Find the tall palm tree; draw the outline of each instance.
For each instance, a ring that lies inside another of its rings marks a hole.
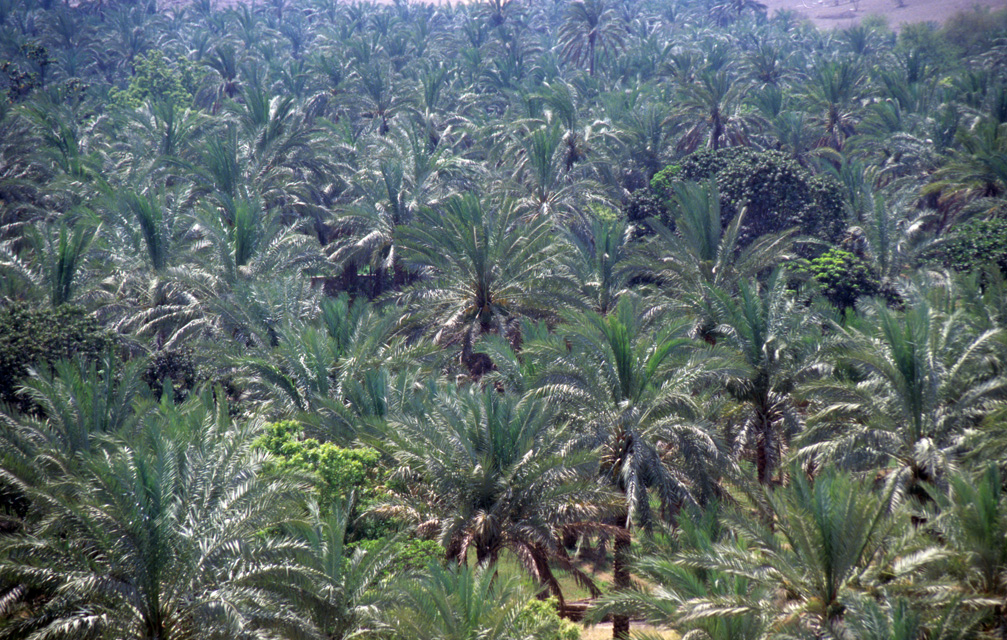
[[[71,302],[85,278],[84,266],[88,251],[98,229],[88,211],[83,215],[74,224],[65,219],[57,225],[34,226],[25,228],[23,237],[9,239],[0,246],[0,271],[23,282],[27,291],[31,290],[54,307]],[[22,243],[27,244],[31,251],[19,252],[16,247]]]
[[[551,221],[542,216],[525,222],[512,201],[496,201],[468,194],[449,198],[440,207],[420,209],[417,224],[399,230],[408,260],[427,281],[417,282],[402,298],[412,304],[407,320],[420,321],[425,331],[434,328],[434,341],[440,344],[462,344],[461,362],[474,375],[480,375],[485,364],[473,356],[472,345],[479,335],[490,333],[507,335],[517,329],[517,321],[522,317],[545,317],[553,311],[545,304],[543,275],[551,261],[550,243]]]
[[[950,480],[950,494],[933,492],[945,516],[934,521],[942,540],[946,541],[950,555],[947,568],[961,594],[963,603],[979,608],[985,612],[980,624],[991,634],[1003,633],[1007,628],[1007,617],[1001,605],[1007,591],[1007,498],[1004,493],[1000,472],[995,464],[989,464],[983,473],[974,479],[965,474],[956,474]]]
[[[693,344],[685,335],[686,322],[670,321],[667,314],[645,309],[642,300],[628,294],[621,297],[615,309],[605,317],[591,311],[565,315],[566,324],[558,328],[555,338],[523,345],[523,357],[540,359],[547,363],[538,384],[539,393],[561,406],[565,418],[582,434],[582,444],[601,453],[601,476],[624,496],[615,539],[615,587],[628,589],[630,581],[627,565],[631,529],[639,525],[649,529],[655,518],[650,505],[654,493],[664,517],[669,517],[685,505],[710,498],[716,493],[716,466],[722,459],[718,444],[701,423],[701,412],[692,393],[703,372],[700,363],[692,359]],[[629,618],[617,615],[613,631],[615,638],[628,637]]]
[[[934,182],[924,188],[924,193],[936,193],[951,206],[959,207],[975,198],[999,197],[1007,192],[1007,124],[983,119],[978,121],[971,129],[960,128],[956,136],[961,148],[953,152],[953,157],[933,174]]]
[[[793,247],[792,232],[762,235],[743,249],[738,242],[745,215],[744,209],[725,226],[722,218],[719,194],[715,184],[711,182],[705,184],[678,181],[674,183],[671,201],[674,230],[668,228],[656,220],[648,221],[657,233],[652,250],[654,261],[652,268],[657,276],[669,285],[693,291],[704,285],[734,292],[742,281],[753,278],[789,257]]]
[[[629,291],[632,279],[639,270],[639,265],[634,264],[630,243],[631,231],[623,219],[609,220],[594,216],[587,225],[572,224],[565,236],[570,250],[562,252],[558,259],[565,272],[560,276],[569,281],[581,305],[604,315],[613,310],[620,296]]]
[[[672,116],[672,120],[685,123],[690,126],[679,142],[678,147],[681,151],[690,152],[701,146],[715,150],[725,146],[748,146],[750,132],[761,126],[761,120],[753,113],[746,113],[741,101],[748,88],[747,84],[737,78],[727,69],[706,69],[699,74],[695,81],[683,87],[682,112]]]
[[[597,621],[615,612],[629,613],[646,620],[649,625],[674,629],[687,637],[691,635],[710,640],[756,640],[766,637],[766,611],[748,611],[741,615],[723,616],[694,616],[693,602],[723,599],[760,599],[763,595],[748,577],[688,565],[680,560],[683,553],[712,553],[713,544],[732,544],[743,550],[747,544],[741,540],[730,540],[728,530],[721,525],[721,507],[711,503],[703,510],[685,510],[676,521],[676,528],[665,536],[646,541],[633,559],[632,568],[648,586],[626,591],[616,591],[599,598],[588,613],[588,622]]]
[[[799,434],[803,423],[794,395],[798,384],[810,377],[823,341],[819,331],[808,330],[809,319],[815,316],[801,307],[787,289],[786,277],[778,269],[765,285],[742,282],[737,298],[722,291],[712,291],[713,316],[718,324],[714,331],[718,344],[732,350],[738,366],[727,373],[727,391],[742,405],[743,421],[727,438],[736,455],[747,455],[755,460],[758,482],[765,484],[773,482],[788,449],[790,440]]]
[[[582,475],[591,464],[588,455],[569,453],[565,434],[552,428],[553,413],[542,400],[499,393],[491,387],[483,391],[445,386],[439,388],[427,413],[392,418],[384,432],[384,441],[375,444],[392,455],[400,466],[399,476],[415,478],[383,509],[409,517],[424,531],[438,535],[449,560],[464,565],[472,549],[480,566],[494,565],[505,549],[513,552],[531,576],[562,600],[563,594],[549,562],[555,561],[584,579],[568,560],[558,536],[561,525],[598,522],[597,487]]]
[[[392,314],[382,315],[366,301],[359,299],[352,301],[344,293],[335,298],[325,297],[320,300],[318,316],[309,320],[290,318],[279,329],[279,345],[237,359],[241,372],[241,378],[248,386],[246,398],[251,402],[261,402],[278,414],[290,416],[304,424],[306,429],[325,440],[348,445],[371,424],[383,422],[394,409],[399,379],[397,373],[408,369],[407,379],[423,375],[422,363],[435,348],[427,343],[407,345],[403,339],[394,336],[396,317]]]
[[[562,56],[575,64],[581,65],[587,63],[590,77],[595,75],[597,56],[603,53],[617,52],[624,47],[626,34],[624,26],[617,21],[615,11],[602,0],[575,0],[568,5],[566,18],[558,33]]]
[[[869,307],[870,314],[845,328],[834,325],[844,349],[838,355],[843,367],[832,380],[823,380],[808,387],[814,410],[799,455],[823,462],[830,461],[855,469],[887,468],[897,478],[900,488],[925,501],[924,485],[947,482],[946,473],[956,459],[963,435],[1007,400],[1007,382],[1000,365],[1006,352],[1001,329],[974,330],[964,312],[943,310],[918,296],[902,314],[891,310],[879,302]]]
[[[859,115],[859,100],[862,96],[865,79],[863,71],[855,60],[820,60],[813,68],[808,96],[810,102],[821,114],[818,118],[822,132],[818,145],[831,147],[837,150],[842,150],[846,139],[855,133]]]
[[[908,586],[911,580],[922,578],[922,569],[932,564],[941,556],[938,550],[902,534],[910,527],[905,509],[893,509],[892,486],[879,493],[844,473],[829,469],[812,480],[798,468],[794,468],[789,486],[772,490],[765,489],[759,498],[767,512],[763,521],[742,510],[727,513],[723,524],[736,534],[742,545],[729,539],[708,548],[684,552],[677,558],[683,565],[722,573],[750,581],[749,593],[708,596],[691,600],[684,606],[684,618],[708,620],[719,617],[765,615],[767,627],[787,634],[822,633],[837,637],[849,637],[848,609],[852,605],[884,588],[892,590]]]
[[[293,626],[295,617],[274,594],[272,583],[292,558],[297,545],[263,532],[285,521],[297,486],[291,479],[262,473],[265,455],[252,447],[259,422],[232,423],[226,409],[206,409],[208,400],[203,397],[204,415],[199,427],[176,441],[154,421],[135,445],[116,441],[84,460],[73,477],[55,478],[30,489],[31,510],[22,533],[0,539],[0,575],[6,583],[23,584],[46,595],[46,599],[28,616],[2,629],[7,638],[35,634],[54,638],[129,637],[156,639],[226,637],[265,637],[268,626]]]
[[[743,249],[738,242],[746,214],[744,209],[724,227],[722,220],[720,200],[715,184],[676,182],[673,188],[672,202],[675,227],[670,229],[654,218],[647,222],[657,235],[644,249],[647,255],[646,269],[669,292],[675,291],[696,318],[694,333],[712,343],[716,342],[715,329],[716,319],[711,309],[711,292],[718,290],[731,294],[736,293],[742,283],[753,279],[791,256],[793,244],[792,232],[761,235]]]

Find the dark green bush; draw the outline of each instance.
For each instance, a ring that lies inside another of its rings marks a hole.
[[[20,410],[27,412],[30,408],[25,399],[17,395],[16,391],[32,366],[50,366],[57,361],[79,357],[86,361],[95,360],[114,345],[113,335],[101,327],[97,321],[79,308],[71,305],[42,309],[32,309],[24,305],[17,304],[0,311],[0,402],[16,406]]]
[[[623,213],[629,222],[635,227],[634,235],[637,237],[649,235],[653,233],[647,223],[650,218],[656,218],[666,225],[673,227],[673,222],[670,218],[668,210],[656,193],[651,189],[639,189],[631,194],[623,206]]]
[[[440,544],[433,540],[427,540],[415,538],[396,540],[389,552],[395,555],[396,559],[387,569],[385,573],[390,576],[399,575],[414,571],[421,571],[431,564],[442,561],[445,556],[445,550]],[[370,552],[384,544],[384,539],[369,539],[358,542],[355,546]]]
[[[149,363],[143,375],[144,382],[150,387],[158,398],[163,394],[166,383],[170,380],[176,402],[182,402],[187,398],[196,384],[197,374],[197,368],[190,348],[183,348],[177,349],[170,349],[160,350],[151,355]]]
[[[1007,220],[996,218],[987,220],[977,219],[968,221],[953,228],[950,235],[944,238],[938,246],[924,256],[923,262],[931,266],[950,269],[958,272],[967,273],[975,272],[990,264],[996,264],[1002,271],[1007,272]]]
[[[846,228],[841,186],[830,177],[812,174],[785,153],[774,151],[759,151],[739,146],[716,151],[704,150],[691,154],[678,165],[673,165],[658,173],[651,182],[652,188],[660,199],[667,201],[674,180],[704,181],[713,178],[720,192],[723,221],[726,225],[741,209],[747,209],[740,236],[742,246],[758,236],[797,227],[801,234],[832,242],[837,240]]]

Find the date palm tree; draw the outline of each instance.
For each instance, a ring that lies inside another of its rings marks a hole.
[[[923,576],[922,571],[940,558],[940,550],[903,534],[911,526],[905,509],[893,508],[892,487],[879,492],[841,472],[831,468],[812,480],[799,468],[794,468],[789,485],[771,491],[765,488],[757,500],[765,504],[765,519],[754,518],[745,509],[726,513],[723,525],[735,532],[740,544],[729,538],[710,547],[682,553],[677,561],[688,567],[718,572],[750,582],[747,594],[728,593],[691,599],[683,606],[684,619],[711,620],[720,617],[765,616],[766,627],[794,635],[826,633],[834,637],[850,637],[849,607],[884,588],[893,590]]]
[[[741,100],[748,88],[747,84],[734,76],[729,69],[706,69],[699,74],[695,81],[683,87],[682,112],[671,117],[673,121],[684,123],[689,127],[678,143],[678,149],[688,153],[702,146],[715,150],[725,146],[748,146],[751,132],[761,127],[761,119],[753,113],[746,112]]]
[[[489,640],[531,640],[530,636],[522,633],[518,620],[519,614],[531,596],[513,576],[502,576],[489,567],[472,568],[454,565],[444,568],[433,564],[426,572],[403,585],[400,605],[388,611],[386,617],[391,636],[395,640],[407,640],[418,638],[433,640],[470,640],[474,638]]]
[[[558,259],[563,268],[562,278],[568,282],[580,304],[605,316],[614,309],[620,296],[629,291],[632,279],[640,270],[639,265],[634,264],[630,243],[631,231],[622,219],[608,220],[595,216],[586,224],[573,224],[565,235],[568,249],[562,252]]]
[[[727,439],[735,455],[754,459],[758,481],[763,484],[774,482],[774,475],[780,468],[792,439],[800,433],[804,424],[794,396],[798,384],[811,376],[823,342],[821,334],[807,328],[814,317],[812,310],[803,310],[790,293],[782,270],[776,270],[765,284],[742,282],[737,297],[715,290],[711,296],[718,345],[731,350],[738,365],[726,374],[727,391],[742,407],[743,419]]]
[[[638,525],[649,529],[655,520],[650,501],[655,497],[663,517],[670,517],[685,505],[706,501],[716,493],[716,465],[723,462],[719,445],[702,423],[702,413],[692,392],[703,375],[701,364],[693,358],[694,345],[686,336],[687,322],[670,320],[668,313],[646,308],[641,300],[628,294],[621,297],[614,310],[605,317],[591,311],[567,314],[555,337],[523,345],[523,356],[547,362],[537,386],[540,394],[560,406],[564,416],[582,436],[581,445],[597,450],[601,458],[600,476],[623,496],[623,505],[614,521],[621,530],[615,534],[615,586],[623,590],[631,585],[627,565],[631,530]],[[613,631],[615,638],[628,637],[629,618],[617,615]]]
[[[404,516],[418,524],[419,531],[435,535],[445,547],[448,560],[464,565],[472,549],[480,566],[494,566],[503,550],[511,550],[531,576],[562,600],[563,595],[550,563],[556,562],[594,586],[570,564],[558,536],[561,525],[594,523],[599,520],[598,489],[585,474],[591,466],[590,456],[569,452],[566,434],[553,428],[553,412],[543,400],[499,393],[491,387],[484,390],[440,386],[434,395],[432,406],[425,412],[391,419],[378,446],[394,457],[399,467],[397,475],[414,478],[382,510]]]
[[[28,615],[2,628],[3,637],[130,637],[155,639],[229,637],[264,637],[269,626],[292,626],[296,618],[272,589],[297,547],[291,541],[264,533],[287,519],[297,486],[290,478],[262,473],[266,455],[252,447],[260,422],[233,423],[225,409],[212,409],[212,400],[201,398],[203,414],[197,428],[176,441],[155,420],[135,443],[112,442],[82,462],[74,475],[30,487],[31,507],[23,532],[0,539],[0,575],[6,584],[21,584],[45,595],[44,601]]]
[[[546,288],[543,276],[550,262],[551,221],[542,216],[525,222],[514,203],[465,194],[448,198],[440,207],[420,209],[416,225],[400,228],[401,241],[407,253],[407,260],[424,278],[401,296],[411,306],[406,322],[419,322],[426,332],[433,327],[434,341],[439,344],[461,344],[461,362],[474,375],[481,375],[483,363],[473,355],[472,346],[478,336],[489,333],[505,335],[515,330],[521,317],[546,317],[552,310],[543,302]]]
[[[844,328],[835,324],[843,349],[838,355],[847,372],[809,386],[807,391],[815,397],[807,434],[802,439],[801,458],[829,461],[854,469],[886,469],[898,479],[900,489],[926,501],[925,485],[945,483],[966,431],[978,425],[983,417],[998,409],[1007,397],[1007,380],[999,367],[1005,354],[1001,329],[974,330],[965,314],[935,306],[920,296],[901,313],[889,309],[879,302],[868,308],[871,314]]]
[[[31,292],[55,307],[73,301],[76,297],[80,286],[85,283],[87,274],[84,267],[88,251],[99,227],[87,211],[74,222],[64,219],[59,224],[39,225],[24,228],[23,237],[10,239],[0,245],[0,272],[23,283],[23,291]],[[27,245],[28,251],[18,251],[17,246],[22,243]]]
[[[818,120],[822,134],[817,146],[826,146],[841,151],[847,139],[856,132],[856,126],[859,120],[859,101],[864,91],[865,78],[862,68],[853,60],[825,60],[818,61],[812,71],[808,97],[810,104],[819,110]]]
[[[985,613],[979,623],[987,633],[995,634],[1007,631],[1007,616],[1000,605],[1007,594],[1007,499],[1004,493],[1000,472],[995,464],[989,464],[983,473],[974,478],[967,474],[955,474],[950,480],[950,493],[932,492],[945,516],[934,521],[942,540],[946,541],[950,554],[948,565],[949,572],[961,594],[964,604],[972,604]]]
[[[654,627],[674,629],[686,637],[693,636],[709,640],[756,640],[766,637],[766,611],[752,611],[730,616],[692,616],[694,601],[707,602],[718,599],[760,599],[764,596],[749,578],[683,564],[681,555],[687,553],[711,553],[714,544],[733,544],[740,549],[746,548],[742,540],[731,540],[729,530],[721,524],[722,507],[712,503],[704,510],[685,510],[677,520],[675,529],[662,536],[644,542],[632,561],[633,570],[647,586],[631,590],[613,592],[600,597],[588,612],[587,622],[595,622],[615,612],[635,615]]]
[[[346,533],[351,520],[352,502],[351,496],[347,504],[334,504],[324,516],[315,504],[309,504],[309,518],[293,522],[289,527],[294,540],[300,541],[305,546],[295,565],[311,579],[307,583],[300,585],[286,585],[284,596],[296,603],[297,608],[310,622],[317,636],[326,640],[342,640],[353,637],[370,628],[379,626],[376,612],[392,605],[394,599],[386,575],[398,558],[394,537],[380,542],[372,548],[366,550],[362,548],[350,549],[346,547]]]
[[[568,5],[566,17],[558,32],[561,55],[572,63],[580,65],[587,63],[590,77],[595,75],[598,54],[617,52],[624,47],[626,37],[625,28],[617,19],[615,11],[602,0],[575,0]]]
[[[714,327],[717,321],[711,309],[711,293],[718,290],[730,295],[737,292],[741,283],[752,280],[791,256],[793,247],[792,232],[761,235],[744,248],[739,246],[739,238],[746,213],[743,208],[727,225],[723,225],[718,191],[712,182],[705,185],[686,182],[675,182],[672,200],[675,229],[670,229],[654,218],[647,222],[657,235],[645,248],[647,270],[665,290],[676,292],[695,317],[694,334],[715,344]]]

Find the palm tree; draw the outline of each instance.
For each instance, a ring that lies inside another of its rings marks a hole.
[[[1007,124],[984,120],[979,121],[970,129],[960,128],[956,137],[962,148],[953,152],[953,157],[933,174],[934,182],[924,188],[924,193],[939,194],[942,200],[957,208],[976,198],[995,198],[1007,193]]]
[[[830,468],[811,481],[803,471],[794,467],[789,485],[775,490],[764,489],[761,496],[752,496],[766,508],[765,521],[742,509],[726,514],[723,525],[736,533],[740,544],[729,539],[708,548],[682,552],[677,560],[686,566],[721,573],[749,581],[749,592],[720,594],[689,600],[682,611],[684,619],[707,620],[727,616],[766,616],[766,627],[786,633],[827,633],[834,637],[849,637],[848,607],[883,588],[894,591],[921,577],[921,570],[936,561],[940,554],[936,548],[922,547],[903,533],[910,527],[905,509],[893,509],[892,486],[879,493],[843,473]]]
[[[616,15],[613,9],[605,5],[604,0],[575,0],[568,5],[566,18],[558,33],[562,56],[575,64],[581,65],[587,62],[590,76],[595,76],[597,56],[601,53],[617,52],[625,46],[625,29],[616,19]]]
[[[481,375],[486,364],[472,354],[472,345],[479,335],[490,333],[507,335],[515,330],[520,317],[546,317],[551,311],[544,301],[543,273],[551,260],[550,241],[551,221],[542,216],[525,222],[513,202],[481,199],[472,194],[450,197],[440,207],[420,209],[417,223],[400,231],[408,262],[428,280],[419,282],[402,296],[412,308],[406,321],[418,320],[426,327],[435,327],[434,341],[439,344],[462,344],[461,363],[474,375]]]
[[[386,575],[398,558],[394,538],[381,541],[374,547],[366,550],[359,547],[352,550],[346,547],[346,533],[351,520],[352,497],[347,505],[334,504],[326,515],[322,515],[316,505],[310,504],[310,518],[289,525],[294,538],[306,546],[297,568],[311,568],[307,573],[311,580],[305,585],[284,585],[285,591],[282,595],[297,603],[298,611],[305,613],[319,637],[329,640],[342,640],[355,636],[368,627],[376,625],[376,612],[390,605],[393,601]]]
[[[320,299],[318,315],[309,321],[297,318],[288,319],[279,329],[279,343],[276,347],[239,358],[237,362],[242,370],[241,379],[248,384],[247,399],[251,402],[261,402],[280,415],[292,417],[324,440],[347,445],[374,423],[382,423],[393,410],[396,400],[394,390],[400,386],[395,372],[409,370],[407,378],[418,377],[424,373],[421,363],[436,348],[426,343],[406,345],[402,339],[394,337],[396,318],[393,314],[382,315],[366,301],[359,299],[353,301],[344,293],[334,298],[327,297]]]
[[[716,444],[704,429],[691,421],[698,422],[701,412],[692,395],[693,387],[704,374],[694,357],[695,345],[685,334],[686,320],[673,320],[667,309],[649,308],[641,298],[628,294],[620,298],[614,310],[604,317],[592,311],[566,313],[555,338],[524,345],[523,353],[549,365],[538,382],[539,393],[560,405],[566,418],[577,424],[586,441],[601,449],[603,474],[626,495],[626,527],[636,524],[648,527],[653,519],[647,490],[654,490],[666,516],[686,505],[712,497],[713,467],[707,466],[720,456]]]
[[[6,584],[21,584],[48,596],[30,615],[3,628],[6,638],[38,634],[53,638],[126,637],[157,639],[225,637],[263,637],[268,626],[292,626],[296,617],[272,594],[275,576],[291,575],[285,567],[297,545],[263,532],[285,521],[297,485],[289,478],[261,473],[266,456],[252,447],[260,422],[231,423],[226,408],[212,409],[212,400],[202,397],[203,417],[197,429],[176,440],[155,420],[134,445],[115,441],[82,462],[72,477],[50,479],[29,489],[31,508],[23,532],[0,539],[0,575]]]
[[[890,468],[902,490],[926,501],[924,485],[946,482],[946,474],[957,455],[963,435],[1000,406],[1007,395],[1007,380],[1000,367],[1005,352],[1001,329],[972,330],[967,316],[955,310],[941,310],[920,295],[903,313],[892,312],[879,301],[867,308],[871,313],[845,327],[833,324],[843,346],[835,378],[810,385],[807,391],[814,396],[813,412],[799,455],[806,459],[835,462],[854,469]]]
[[[787,289],[786,279],[781,270],[777,270],[765,285],[742,282],[737,298],[722,291],[713,291],[712,299],[718,344],[734,351],[739,366],[727,374],[727,390],[743,407],[743,422],[727,439],[736,455],[748,454],[755,459],[758,481],[763,484],[771,483],[785,456],[791,439],[801,431],[803,421],[793,396],[797,386],[810,372],[822,343],[821,335],[807,329],[814,315],[801,308]]]
[[[502,551],[511,550],[530,574],[562,600],[562,593],[549,563],[554,560],[583,578],[572,566],[558,540],[559,528],[565,524],[584,524],[598,522],[597,487],[582,477],[591,458],[567,451],[566,434],[552,429],[553,412],[540,400],[499,393],[491,387],[482,391],[470,387],[464,390],[442,385],[435,394],[432,407],[424,413],[393,418],[384,431],[384,441],[375,443],[394,457],[400,467],[397,476],[414,478],[382,510],[406,516],[418,524],[420,531],[436,535],[446,549],[447,559],[464,565],[472,549],[480,566],[495,565]]]
[[[558,259],[566,272],[561,276],[568,280],[575,296],[583,307],[605,315],[613,310],[620,296],[629,291],[632,279],[640,268],[633,263],[630,245],[631,230],[623,219],[607,220],[597,216],[590,220],[590,225],[572,225],[565,234],[569,249],[562,252]]]
[[[733,292],[741,282],[753,278],[789,257],[793,245],[791,232],[762,235],[744,248],[740,246],[739,237],[745,218],[745,209],[724,226],[718,191],[714,182],[704,184],[678,181],[673,184],[672,213],[675,224],[673,231],[656,220],[648,220],[658,235],[651,250],[654,256],[653,269],[656,275],[669,285],[688,290],[697,290],[703,285]]]
[[[402,586],[401,605],[388,611],[387,622],[393,640],[411,640],[417,638],[433,640],[531,640],[529,636],[522,634],[518,622],[518,615],[531,596],[513,576],[504,576],[487,567],[470,568],[464,565],[453,565],[445,568],[433,564],[424,573]]]
[[[25,228],[23,237],[11,239],[0,245],[0,271],[23,282],[29,291],[34,288],[36,293],[54,307],[70,302],[74,299],[80,285],[85,278],[84,265],[88,250],[99,228],[90,217],[90,211],[84,211],[75,223],[69,224],[64,218],[59,225],[32,226]],[[31,252],[18,252],[15,247],[25,241]]]
[[[858,116],[858,101],[861,97],[864,74],[859,65],[851,60],[821,60],[813,68],[808,98],[811,103],[823,113],[818,118],[823,132],[818,145],[831,147],[837,150],[842,150],[845,140],[855,133]]]
[[[723,227],[719,195],[714,184],[675,182],[672,199],[675,226],[673,231],[654,218],[647,222],[657,235],[645,248],[648,272],[668,291],[676,291],[696,317],[695,334],[712,343],[716,342],[714,327],[717,321],[710,310],[711,292],[720,290],[728,294],[736,293],[742,282],[750,281],[790,257],[793,244],[791,232],[761,235],[742,249],[739,239],[746,213],[744,209]]]
[[[525,132],[512,148],[518,157],[513,174],[514,180],[522,186],[526,194],[520,201],[520,205],[534,216],[561,217],[567,218],[576,215],[582,203],[588,200],[596,189],[593,183],[585,179],[575,180],[571,170],[587,151],[577,131],[564,131],[559,123],[551,122]]]
[[[1007,615],[1001,606],[1007,591],[1007,498],[1005,495],[999,470],[995,464],[989,464],[985,471],[974,480],[967,475],[957,474],[950,479],[950,495],[933,492],[945,516],[934,521],[937,531],[947,545],[950,555],[947,567],[964,603],[984,610],[982,625],[989,634],[1003,633],[1007,626]]]
[[[699,569],[682,562],[681,553],[712,553],[713,544],[733,544],[739,550],[745,550],[745,541],[730,539],[728,530],[721,525],[721,507],[714,503],[701,510],[695,509],[683,511],[677,520],[675,529],[644,543],[632,562],[633,571],[649,586],[607,594],[598,599],[588,614],[588,622],[598,621],[615,612],[636,615],[652,626],[673,628],[687,637],[694,636],[710,640],[755,640],[764,638],[766,613],[761,611],[748,611],[741,615],[723,616],[694,616],[694,602],[736,598],[757,599],[764,597],[749,578],[709,569]]]
[[[692,393],[703,374],[701,364],[691,359],[693,343],[684,336],[685,322],[671,321],[666,313],[646,309],[639,297],[624,295],[607,317],[591,311],[568,314],[554,338],[523,345],[523,355],[547,363],[538,384],[539,393],[562,407],[564,417],[582,434],[582,445],[597,450],[601,457],[600,475],[624,496],[624,509],[615,521],[622,530],[615,533],[615,586],[624,590],[631,584],[626,562],[630,544],[629,530],[634,526],[652,527],[651,493],[656,494],[663,517],[670,517],[683,506],[711,498],[716,490],[716,464],[721,461],[720,447],[701,423],[701,412]],[[613,631],[615,639],[628,637],[629,618],[617,615]]]
[[[457,155],[448,141],[430,149],[423,133],[412,128],[402,129],[395,127],[382,141],[382,149],[375,166],[362,168],[352,179],[352,185],[362,194],[352,204],[338,211],[334,226],[335,237],[327,249],[331,260],[343,269],[346,288],[352,291],[361,270],[366,270],[373,286],[363,291],[374,299],[385,293],[389,287],[400,290],[415,277],[404,266],[395,227],[411,224],[420,207],[438,205],[445,196],[445,184],[464,183],[473,171],[473,163]]]
[[[142,371],[146,364],[141,358],[118,367],[114,354],[108,352],[97,362],[88,363],[78,360],[56,362],[51,371],[44,367],[33,371],[31,377],[25,381],[20,393],[38,415],[19,415],[15,413],[0,413],[10,424],[18,426],[5,438],[13,451],[27,444],[32,455],[37,456],[35,464],[41,466],[43,460],[51,460],[58,468],[78,453],[90,451],[103,436],[133,432],[138,426],[146,411],[138,405],[151,394],[142,379]]]
[[[710,7],[710,18],[719,26],[726,26],[738,19],[747,11],[754,13],[764,13],[767,9],[766,5],[756,0],[719,0]]]
[[[749,132],[761,126],[761,121],[757,116],[745,112],[740,100],[749,88],[727,69],[706,69],[700,73],[695,81],[683,87],[682,112],[671,117],[676,121],[693,123],[679,141],[678,148],[688,153],[702,145],[715,151],[723,146],[747,146],[749,142]]]

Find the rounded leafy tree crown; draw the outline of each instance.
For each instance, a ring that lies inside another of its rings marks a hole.
[[[970,220],[955,227],[949,237],[923,257],[923,262],[944,268],[949,268],[959,272],[972,272],[990,264],[995,264],[1007,274],[1007,220],[1000,218],[988,219],[979,219]]]
[[[686,157],[680,164],[669,166],[655,176],[650,185],[661,199],[669,198],[674,180],[697,181],[715,180],[721,196],[722,221],[725,225],[742,210],[746,211],[739,238],[742,245],[760,236],[797,227],[800,233],[833,242],[843,233],[845,223],[841,186],[834,180],[826,176],[814,175],[786,154],[778,151],[758,151],[740,146],[717,150],[700,150]]]
[[[787,265],[794,271],[814,279],[819,285],[825,298],[840,309],[852,308],[859,298],[879,294],[880,284],[877,277],[863,260],[854,254],[837,248],[832,248],[816,258],[791,262]]]

